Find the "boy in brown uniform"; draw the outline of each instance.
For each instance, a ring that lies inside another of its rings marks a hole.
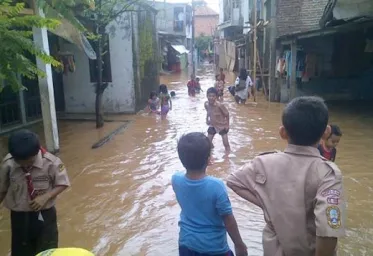
[[[345,202],[341,172],[335,164],[321,157],[317,147],[321,137],[326,136],[331,132],[328,123],[328,110],[322,99],[315,97],[301,97],[293,100],[288,104],[283,113],[282,120],[283,125],[280,129],[280,134],[282,138],[288,141],[288,145],[284,152],[276,153],[266,153],[255,158],[236,172],[230,175],[227,183],[230,188],[240,196],[263,209],[266,225],[263,232],[263,244],[264,256],[330,256],[335,255],[338,238],[345,236]]]
[[[70,184],[64,165],[59,158],[41,149],[40,143],[37,135],[27,130],[22,130],[11,135],[8,144],[9,153],[4,159],[0,168],[0,205],[4,200],[4,204],[11,212],[12,245],[11,246],[12,256],[33,256],[42,251],[49,249],[58,247],[58,234],[55,201],[56,197],[67,188]]]

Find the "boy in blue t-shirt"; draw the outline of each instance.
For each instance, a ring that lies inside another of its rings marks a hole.
[[[189,133],[180,139],[178,145],[178,151],[179,157],[183,165],[187,169],[186,173],[177,173],[172,176],[172,186],[181,209],[180,219],[179,224],[180,228],[179,239],[179,256],[229,256],[234,255],[230,249],[227,242],[227,231],[233,241],[235,246],[235,251],[237,256],[247,256],[247,248],[242,239],[234,216],[226,188],[222,180],[206,175],[206,169],[209,161],[211,149],[211,144],[208,138],[202,133]]]

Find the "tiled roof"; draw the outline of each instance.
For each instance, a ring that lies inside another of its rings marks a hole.
[[[325,7],[329,0],[278,0],[277,5],[277,20],[278,36],[289,35],[289,34],[305,32],[320,29],[319,21],[323,14]]]
[[[195,9],[195,15],[198,16],[218,16],[219,14],[207,6],[196,6]]]

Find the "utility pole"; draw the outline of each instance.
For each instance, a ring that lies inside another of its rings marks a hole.
[[[257,55],[257,0],[254,0],[253,3],[254,14],[253,37],[253,72],[252,76],[254,87],[254,94],[253,92],[254,101],[256,101],[256,79]]]
[[[191,40],[192,56],[192,73],[195,77],[195,4],[194,0],[192,0],[192,36]]]

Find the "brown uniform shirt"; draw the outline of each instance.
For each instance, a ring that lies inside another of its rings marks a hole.
[[[229,120],[229,113],[227,109],[223,104],[219,102],[214,102],[216,103],[212,106],[208,103],[210,102],[205,102],[205,108],[210,119],[210,126],[215,128],[218,133],[222,130],[228,128]]]
[[[0,193],[6,193],[4,201],[4,206],[13,211],[27,212],[32,210],[29,205],[30,201],[29,197],[27,184],[25,175],[22,169],[14,160],[10,154],[8,154],[3,161],[0,168]],[[50,191],[57,186],[70,186],[69,179],[65,167],[59,158],[49,153],[43,154],[39,152],[30,173],[32,178],[34,188],[38,194],[43,194]],[[44,207],[44,209],[48,209],[55,205],[55,198],[51,198]]]
[[[284,152],[264,154],[255,158],[236,172],[230,175],[228,179],[228,185],[251,192],[252,196],[263,210],[266,223],[263,233],[263,244],[264,256],[311,256],[315,255],[316,236],[323,237],[340,237],[345,236],[345,202],[341,172],[335,164],[322,158],[317,148],[289,145]]]

